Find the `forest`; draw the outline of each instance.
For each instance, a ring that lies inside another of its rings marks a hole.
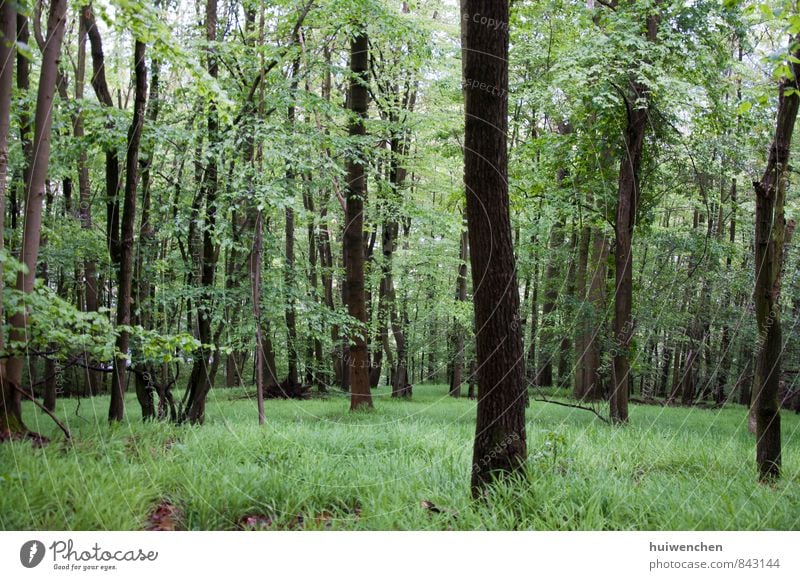
[[[800,307],[800,256],[793,241],[799,207],[793,136],[800,100],[800,3],[785,0],[0,0],[0,529],[131,530],[327,529],[402,530],[797,530],[800,526],[800,347],[795,343]]]

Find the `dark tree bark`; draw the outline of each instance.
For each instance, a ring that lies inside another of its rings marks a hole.
[[[34,157],[26,187],[25,221],[22,240],[21,261],[27,266],[27,272],[20,272],[17,277],[17,291],[31,293],[33,289],[41,238],[42,210],[47,173],[49,167],[53,101],[55,95],[61,46],[65,30],[66,0],[51,0],[48,16],[47,39],[43,53],[36,107],[33,147]],[[21,418],[21,393],[18,389],[21,385],[23,357],[16,355],[8,359],[5,376],[1,376],[3,398],[0,402],[0,432],[23,434],[29,432]],[[28,320],[25,312],[17,312],[11,318],[10,341],[25,342]]]
[[[134,68],[135,90],[133,118],[128,134],[128,143],[126,159],[125,192],[121,229],[120,268],[118,274],[118,289],[116,322],[118,326],[129,326],[131,322],[131,311],[133,280],[133,247],[136,216],[136,197],[139,178],[139,149],[144,122],[147,96],[147,74],[145,58],[146,44],[136,39],[134,54]],[[109,421],[121,421],[124,417],[124,396],[127,379],[127,361],[125,356],[129,350],[129,336],[127,330],[120,329],[116,342],[116,348],[120,355],[115,358],[109,413]],[[144,420],[152,419],[156,415],[151,393],[145,388],[136,392],[142,409]]]
[[[466,44],[462,48],[465,82],[470,79],[494,88],[490,91],[474,89],[465,91],[466,128],[464,149],[466,200],[475,312],[478,384],[478,403],[471,486],[473,497],[481,497],[485,488],[497,476],[522,469],[526,458],[525,395],[523,351],[519,322],[519,300],[510,222],[507,175],[508,73],[508,29],[494,30],[469,18],[462,18],[462,25],[466,27]],[[462,7],[464,15],[478,14],[498,22],[509,22],[509,5],[507,0],[466,0]]]
[[[363,213],[366,190],[365,175],[363,162],[357,154],[347,160],[347,188],[346,223],[344,235],[345,260],[347,284],[347,303],[349,315],[361,324],[366,325],[367,320],[364,288],[365,284],[364,276]],[[349,135],[354,138],[363,137],[366,133],[364,121],[368,107],[368,42],[367,35],[362,25],[351,42],[350,66],[351,72],[349,91],[349,103],[352,116],[349,125]],[[368,357],[366,339],[366,328],[362,327],[352,334],[348,364],[351,399],[351,410],[373,407],[369,380]]]
[[[293,192],[285,209],[285,256],[286,260],[284,274],[284,281],[286,289],[286,297],[285,316],[288,339],[287,351],[288,357],[288,380],[291,385],[299,385],[297,337],[294,270],[295,266],[295,225],[294,210],[292,206]],[[291,77],[291,93],[294,98],[297,91],[300,61],[298,57],[293,61]],[[296,187],[296,177],[291,165],[287,165],[286,178],[290,188]],[[295,122],[295,105],[293,101],[289,106],[287,116],[293,130]]]
[[[12,190],[11,207],[11,228],[16,231],[18,226],[18,220],[20,213],[20,205],[19,198],[25,196],[27,184],[30,183],[30,174],[33,157],[33,145],[32,136],[33,132],[31,111],[24,104],[19,111],[19,122],[20,140],[23,152],[23,177],[18,196],[16,188]],[[27,56],[21,51],[17,51],[17,89],[22,95],[30,90],[30,75],[31,63]],[[30,32],[27,15],[18,12],[16,15],[17,37],[18,42],[26,45],[30,44]]]
[[[119,267],[121,258],[119,193],[120,186],[118,154],[116,148],[112,147],[106,151],[106,163],[105,161],[107,208],[106,231],[107,243],[112,263],[115,267]],[[81,9],[81,18],[83,27],[90,41],[93,70],[91,84],[99,101],[106,107],[113,108],[114,102],[106,80],[104,55],[101,37],[91,5],[84,5]],[[113,126],[109,123],[109,130]]]
[[[766,168],[760,181],[754,183],[756,198],[755,269],[755,304],[759,340],[757,356],[752,408],[756,421],[756,459],[761,482],[778,479],[781,468],[781,444],[779,391],[783,348],[780,303],[780,296],[785,247],[791,239],[795,225],[794,221],[786,223],[784,209],[789,177],[789,160],[792,137],[800,101],[798,94],[800,66],[790,62],[794,79],[782,79],[779,88],[779,99],[775,133],[770,149]],[[791,37],[791,52],[796,61],[800,57],[800,34]]]
[[[16,11],[10,2],[4,1],[0,7],[0,252],[4,251],[5,217],[9,151],[8,147],[13,80],[13,66],[16,37]],[[0,365],[0,430],[5,431],[9,424],[19,418],[14,402],[16,394],[11,384],[5,380],[6,372],[5,360],[1,360]],[[4,277],[3,264],[0,262],[0,323],[5,320],[2,300],[4,288]],[[4,333],[0,330],[0,351],[5,352]],[[10,409],[13,419],[7,415]]]
[[[198,337],[203,346],[199,350],[194,362],[187,389],[188,395],[184,412],[184,419],[192,423],[203,423],[205,416],[205,406],[208,393],[212,387],[213,378],[218,364],[219,354],[211,350],[215,338],[211,330],[211,317],[213,305],[213,290],[217,261],[217,250],[213,238],[213,232],[216,222],[216,201],[218,186],[218,172],[215,149],[219,139],[219,124],[216,103],[212,100],[209,104],[207,119],[208,144],[212,150],[205,165],[201,187],[201,196],[205,202],[205,212],[202,239],[202,255],[199,260],[201,296],[196,308]],[[207,0],[205,14],[207,70],[211,78],[218,78],[219,68],[215,45],[217,40],[217,0]]]
[[[616,236],[615,255],[615,290],[614,349],[610,403],[610,414],[613,424],[624,424],[628,422],[628,407],[630,372],[629,350],[634,331],[634,323],[632,317],[633,265],[632,242],[640,195],[641,178],[640,173],[649,113],[650,90],[644,83],[632,79],[629,92],[625,97],[627,120],[624,138],[623,158],[620,163],[617,210],[615,225]],[[646,39],[652,43],[657,42],[658,13],[652,13],[646,17]]]

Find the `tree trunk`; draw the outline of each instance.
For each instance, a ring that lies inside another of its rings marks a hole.
[[[605,235],[597,228],[592,228],[592,252],[591,261],[592,267],[588,293],[588,299],[591,309],[590,324],[586,327],[585,346],[583,399],[588,400],[599,400],[603,395],[599,372],[601,364],[601,337],[605,327],[605,319],[607,263],[610,247]]]
[[[91,194],[87,151],[82,147],[78,157],[78,177],[79,201],[78,216],[83,230],[87,232],[92,231]],[[83,261],[84,271],[84,295],[83,306],[85,312],[98,312],[99,304],[99,293],[97,267],[94,260],[88,259]],[[86,63],[86,46],[87,32],[85,27],[86,23],[84,19],[80,17],[79,22],[77,63],[75,85],[75,99],[80,102],[84,97],[84,90]],[[102,377],[98,371],[87,369],[85,394],[91,396],[98,394],[102,381]],[[74,124],[74,134],[77,140],[82,140],[84,136],[83,116],[80,108],[75,115]]]
[[[351,155],[347,160],[346,223],[344,239],[347,286],[347,299],[348,313],[361,325],[367,324],[365,297],[363,226],[364,217],[363,212],[366,193],[365,173],[363,163],[356,155]],[[367,116],[368,102],[368,79],[369,45],[363,23],[351,42],[349,102],[352,113],[349,129],[350,137],[358,139],[366,134],[364,120]],[[369,380],[366,329],[364,325],[351,336],[350,354],[348,367],[351,398],[351,410],[373,407]]]
[[[555,223],[551,229],[549,243],[549,257],[544,278],[544,302],[542,312],[542,327],[540,335],[540,355],[544,360],[537,373],[537,385],[544,387],[553,386],[553,360],[556,354],[555,319],[556,304],[560,285],[559,276],[561,260],[557,255],[564,242],[563,223]]]
[[[119,176],[119,162],[116,147],[111,147],[106,152],[106,160],[105,164],[107,205],[106,234],[109,253],[113,266],[119,267],[121,258],[119,196],[120,181]],[[91,5],[84,5],[81,9],[81,19],[85,30],[90,42],[93,68],[91,83],[97,97],[101,104],[109,108],[114,108],[114,102],[106,81],[104,53],[100,34]],[[109,122],[108,129],[112,130],[113,124]]]
[[[576,298],[578,306],[577,317],[577,326],[575,340],[575,371],[573,391],[574,397],[579,400],[583,399],[585,393],[586,355],[586,341],[591,318],[585,315],[586,308],[588,259],[591,234],[591,227],[586,223],[581,229],[580,238],[578,244],[578,264],[576,274]]]
[[[624,138],[625,152],[620,164],[618,188],[618,201],[615,225],[616,235],[615,260],[615,292],[614,353],[612,371],[612,389],[610,399],[610,415],[613,424],[624,424],[628,422],[628,387],[630,380],[630,368],[629,351],[634,331],[632,315],[633,267],[632,240],[636,222],[640,191],[640,173],[645,134],[649,118],[650,90],[644,83],[632,79],[630,92],[625,98],[627,121]],[[646,17],[647,39],[651,44],[656,42],[659,17],[658,13],[651,13]]]
[[[497,476],[522,469],[527,455],[525,423],[525,394],[523,350],[519,324],[519,301],[511,234],[507,177],[508,73],[508,28],[494,30],[471,18],[462,18],[462,26],[466,27],[466,44],[462,48],[465,84],[484,83],[494,90],[469,89],[465,91],[465,111],[466,123],[464,152],[466,201],[474,298],[478,377],[478,403],[471,483],[472,497],[482,497],[485,488]],[[501,23],[510,21],[508,0],[466,0],[461,7],[465,15],[477,14]]]
[[[126,159],[125,193],[121,230],[121,247],[116,320],[118,326],[129,326],[131,322],[131,311],[133,280],[133,248],[135,224],[137,186],[139,177],[139,149],[144,121],[147,96],[147,74],[145,58],[146,44],[136,39],[134,52],[135,90],[133,118],[128,134],[128,143]],[[127,379],[126,368],[128,364],[129,336],[127,330],[120,328],[116,343],[116,349],[120,354],[115,359],[109,413],[109,421],[121,421],[124,417],[124,395]],[[153,419],[156,413],[150,390],[146,387],[137,388],[137,397],[142,408],[144,420]]]
[[[0,74],[0,252],[4,252],[5,218],[9,152],[8,145],[13,82],[13,64],[15,50],[16,28],[16,11],[10,2],[4,1],[0,7]],[[4,358],[0,363],[0,438],[11,424],[21,420],[20,410],[15,403],[17,394],[10,383],[6,379],[6,366]],[[3,262],[0,262],[0,323],[4,322],[5,318],[3,306],[4,280]],[[5,352],[4,332],[0,330],[0,351]]]
[[[61,46],[65,30],[66,0],[51,0],[48,16],[48,35],[43,54],[37,98],[33,147],[35,154],[26,188],[27,198],[25,209],[25,221],[22,241],[21,260],[27,268],[27,272],[20,272],[17,277],[17,290],[29,294],[33,291],[36,268],[40,246],[42,219],[42,208],[50,156],[50,137],[52,121],[51,113],[55,94]],[[28,433],[21,416],[21,394],[16,388],[20,388],[23,368],[23,357],[16,355],[8,359],[5,376],[1,376],[3,399],[0,403],[0,432]],[[10,341],[25,342],[29,322],[25,311],[14,314],[11,319]]]
[[[219,124],[216,103],[212,100],[209,104],[207,120],[208,144],[210,151],[206,161],[201,188],[201,196],[205,201],[205,215],[202,240],[202,255],[200,261],[200,285],[202,292],[197,308],[197,318],[198,338],[202,344],[195,359],[188,387],[188,396],[184,412],[184,419],[192,423],[203,423],[205,416],[205,405],[219,359],[219,353],[211,349],[215,339],[211,331],[211,318],[213,307],[213,291],[217,261],[217,249],[214,244],[213,233],[216,222],[216,200],[218,185],[218,173],[216,155],[216,148],[219,138]],[[215,46],[217,39],[217,0],[207,0],[206,9],[207,70],[210,77],[216,79],[218,75],[218,65]]]
[[[450,359],[452,363],[449,392],[450,396],[457,398],[461,397],[461,388],[464,363],[465,334],[463,326],[459,320],[454,318],[453,329],[452,349]],[[456,288],[455,300],[457,304],[465,302],[467,293],[467,260],[469,259],[468,234],[467,230],[462,230],[460,238],[459,264]]]
[[[790,62],[794,78],[781,80],[775,135],[769,151],[768,162],[760,182],[754,182],[756,197],[755,272],[756,277],[755,302],[759,342],[757,356],[752,408],[756,421],[757,450],[756,459],[761,482],[776,479],[780,476],[781,460],[780,404],[779,395],[783,344],[781,323],[780,296],[785,247],[790,241],[795,225],[793,220],[787,225],[784,212],[785,199],[789,176],[789,161],[792,136],[800,102],[798,78],[800,67]],[[793,58],[800,59],[799,34],[791,38]]]

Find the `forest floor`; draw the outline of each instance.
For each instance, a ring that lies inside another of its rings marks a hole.
[[[525,478],[496,486],[487,501],[473,503],[468,491],[475,417],[475,401],[448,398],[444,385],[415,386],[413,401],[391,400],[385,387],[375,391],[375,411],[350,414],[344,393],[307,401],[266,401],[267,424],[258,427],[255,401],[236,400],[244,391],[220,389],[211,392],[205,425],[198,427],[141,422],[135,395],[127,398],[127,421],[112,428],[106,424],[108,397],[60,402],[57,413],[71,428],[74,442],[67,445],[51,420],[26,403],[27,425],[54,439],[42,449],[23,441],[0,445],[0,529],[77,530],[132,530],[152,528],[202,530],[258,529],[415,530],[535,529],[540,530],[800,530],[800,415],[783,413],[784,478],[773,487],[756,484],[753,437],[746,430],[746,409],[735,405],[719,410],[632,406],[630,426],[613,429],[585,411],[533,401],[528,411],[529,460]]]

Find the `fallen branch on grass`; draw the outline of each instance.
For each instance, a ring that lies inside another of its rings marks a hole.
[[[592,413],[598,418],[607,424],[610,424],[609,420],[601,415],[593,408],[587,407],[580,405],[565,403],[558,401],[547,399],[542,396],[541,398],[536,397],[532,400],[542,402],[549,403],[570,408],[574,408],[588,411]]]
[[[49,410],[40,403],[29,393],[15,384],[12,384],[13,388],[31,401],[53,420],[63,432],[67,440],[71,440],[71,434],[65,425]]]

